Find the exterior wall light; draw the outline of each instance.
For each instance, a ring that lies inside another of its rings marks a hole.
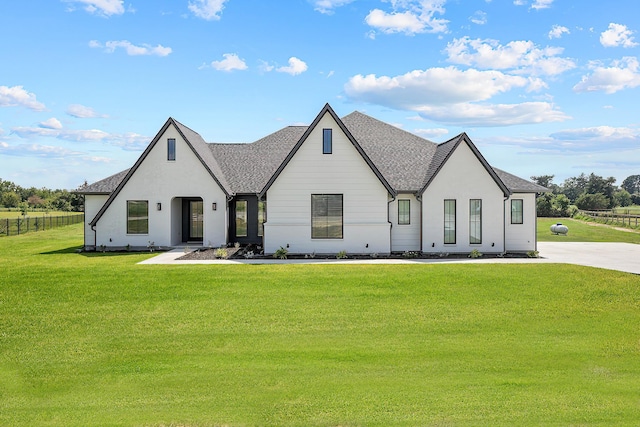
[[[156,205],[157,206],[157,210],[160,211],[161,211],[162,207],[162,205],[159,201]]]
[[[215,211],[217,210],[217,204],[218,203],[214,202],[212,204],[212,210]]]

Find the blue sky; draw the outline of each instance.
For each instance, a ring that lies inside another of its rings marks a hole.
[[[252,142],[287,125],[310,123],[327,101],[341,117],[357,110],[439,143],[466,131],[492,165],[528,179],[532,175],[554,174],[556,183],[583,172],[616,177],[619,185],[625,177],[640,173],[640,119],[637,106],[640,93],[640,2],[625,0],[600,1],[544,0],[287,0],[274,2],[255,0],[4,0],[0,5],[0,50],[3,60],[0,69],[0,178],[25,186],[74,189],[85,181],[93,182],[131,166],[168,117],[173,117],[201,134],[208,142]]]

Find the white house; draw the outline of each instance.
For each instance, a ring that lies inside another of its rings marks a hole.
[[[525,252],[536,249],[536,194],[547,189],[490,166],[465,132],[441,144],[437,144],[358,112],[339,118],[327,103],[310,126],[290,126],[249,144],[206,143],[200,135],[173,119],[169,118],[132,168],[90,185],[85,190],[85,245],[86,249],[161,246],[221,246],[236,242],[263,246],[265,253],[274,253],[281,245],[293,253],[386,253],[412,251],[430,253],[468,253],[475,249],[485,253]]]

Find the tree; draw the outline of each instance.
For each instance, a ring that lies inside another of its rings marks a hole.
[[[621,187],[629,193],[632,194],[640,194],[640,175],[631,175],[623,180]]]
[[[614,177],[604,178],[593,173],[591,173],[588,178],[587,185],[586,184],[585,192],[592,195],[598,194],[602,194],[607,200],[607,204],[606,208],[611,208],[615,207],[614,194],[616,190],[615,184],[616,180]]]
[[[555,175],[543,175],[539,176],[530,176],[531,180],[537,184],[547,188],[553,192],[553,193],[557,193],[561,192],[560,187],[552,182]]]
[[[623,189],[619,190],[614,193],[615,206],[619,206],[623,207],[630,206],[632,203],[632,198],[631,194],[627,191]]]
[[[570,206],[570,201],[566,196],[562,194],[544,193],[538,197],[536,201],[537,215],[540,217],[566,217],[570,216],[569,208]]]
[[[5,207],[9,208],[18,207],[18,205],[21,201],[20,196],[14,191],[7,191],[9,192],[4,192],[2,195],[2,203]]]
[[[565,180],[562,186],[562,193],[566,195],[570,200],[570,201],[574,203],[580,195],[584,193],[587,185],[588,179],[586,175],[583,172],[580,176],[576,177],[572,177]]]
[[[601,193],[592,194],[584,193],[579,196],[575,203],[578,208],[584,210],[603,210],[609,208],[610,201],[605,195]]]

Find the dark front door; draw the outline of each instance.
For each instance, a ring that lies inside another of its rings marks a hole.
[[[230,209],[229,234],[230,238],[230,243],[253,244],[262,244],[262,238],[263,234],[262,223],[264,222],[265,202],[258,202],[256,195],[239,195],[231,201],[229,205]]]
[[[183,241],[188,242],[203,242],[203,220],[204,218],[203,203],[202,199],[183,199]]]

